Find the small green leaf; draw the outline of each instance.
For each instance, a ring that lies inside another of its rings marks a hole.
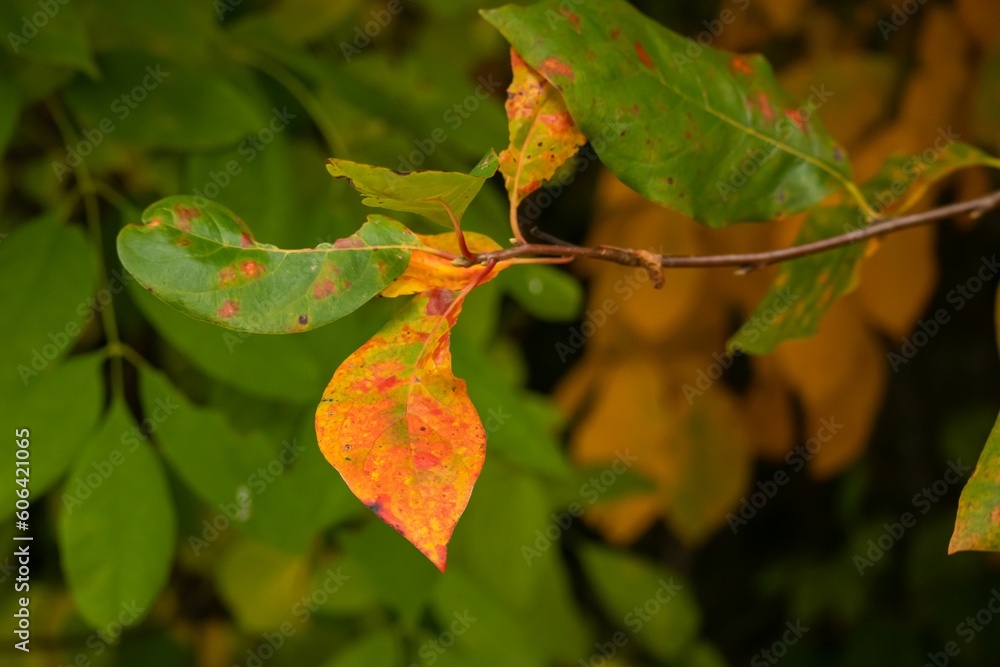
[[[685,39],[642,15],[624,0],[581,3],[568,10],[560,0],[548,0],[526,7],[511,5],[483,12],[484,17],[502,32],[525,60],[560,91],[572,116],[593,145],[600,158],[622,181],[648,198],[715,227],[741,221],[763,221],[808,208],[839,187],[852,187],[847,156],[821,125],[813,112],[827,94],[820,89],[811,107],[794,104],[778,86],[770,66],[760,55],[737,56]]]
[[[97,315],[88,302],[94,287],[92,254],[80,227],[59,224],[53,217],[47,217],[14,229],[0,244],[0,283],[6,288],[0,291],[0,312],[5,313],[0,323],[0,369],[0,386],[23,388],[31,384],[48,365],[70,352],[84,325]]]
[[[59,540],[62,565],[73,598],[83,618],[95,628],[107,628],[119,622],[124,610],[137,622],[145,615],[167,580],[173,556],[176,529],[174,512],[166,477],[152,448],[139,440],[139,430],[123,401],[115,398],[100,430],[90,438],[74,467],[64,489],[59,527]]]
[[[118,253],[126,269],[159,298],[190,316],[234,330],[253,333],[294,333],[310,330],[343,317],[374,297],[405,270],[416,237],[396,221],[374,214],[354,236],[308,250],[283,250],[255,242],[244,222],[220,204],[194,197],[170,197],[151,206],[143,213],[143,225],[128,225],[118,236]]]
[[[584,296],[580,281],[568,273],[550,266],[536,265],[525,265],[514,271],[504,272],[499,278],[499,282],[514,299],[532,315],[546,321],[555,322],[570,322],[579,316],[584,300]]]
[[[949,546],[949,554],[961,551],[1000,551],[1000,416],[995,423],[974,471],[961,493],[954,531]]]
[[[588,546],[579,553],[583,567],[608,615],[618,628],[635,634],[636,640],[660,659],[674,659],[695,639],[700,622],[700,615],[693,596],[685,581],[662,566],[658,567],[632,556],[595,546]],[[643,610],[642,616],[635,610]]]
[[[451,228],[453,223],[442,201],[451,209],[457,219],[461,220],[466,209],[479,192],[486,179],[494,175],[498,166],[498,156],[492,151],[468,174],[454,172],[422,171],[403,174],[386,168],[371,166],[340,159],[332,158],[327,161],[327,169],[333,177],[347,179],[358,192],[365,196],[363,203],[368,206],[418,214],[438,224]]]

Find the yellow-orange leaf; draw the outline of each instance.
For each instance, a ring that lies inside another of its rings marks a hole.
[[[528,64],[512,48],[511,53],[513,76],[506,104],[511,146],[500,154],[500,170],[504,176],[513,209],[528,195],[554,176],[559,167],[569,159],[586,140],[568,111],[559,91]]]
[[[454,266],[448,258],[427,252],[413,251],[408,265],[404,273],[380,293],[385,297],[394,297],[413,294],[437,288],[459,290],[476,281],[483,272],[483,266],[462,267]],[[416,235],[421,245],[448,252],[456,256],[462,255],[457,235],[454,231],[435,235]],[[468,249],[475,254],[499,250],[500,246],[487,235],[465,231],[464,235]],[[480,283],[491,281],[508,263],[498,263],[494,268]]]
[[[403,535],[440,569],[445,570],[448,540],[467,503],[484,461],[486,442],[484,429],[467,393],[465,382],[451,373],[450,331],[459,314],[462,295],[451,290],[435,289],[418,294],[402,311],[337,369],[316,412],[317,439],[325,457],[341,474],[351,491],[384,521]]]

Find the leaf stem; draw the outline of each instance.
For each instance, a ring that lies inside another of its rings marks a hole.
[[[456,216],[452,209],[444,199],[431,199],[442,205],[452,222],[457,238],[458,243],[463,256],[470,261],[474,261],[474,255],[468,247],[464,234],[462,230],[460,221]]]
[[[652,256],[664,268],[699,268],[734,267],[746,272],[766,267],[778,263],[835,249],[868,239],[882,236],[957,215],[968,214],[975,218],[1000,205],[1000,189],[989,194],[967,201],[948,205],[915,214],[882,219],[866,227],[836,236],[805,244],[772,250],[752,253],[694,256],[656,255],[640,250],[611,247],[585,247],[563,243],[521,243],[502,250],[476,254],[474,263],[488,265],[491,260],[503,261],[526,256],[556,257],[565,259],[586,258],[607,261],[627,266],[648,266]]]
[[[104,251],[99,206],[95,182],[85,161],[81,160],[76,169],[78,185],[83,200],[85,217],[92,246],[98,261],[100,279],[102,283],[109,283],[109,276]],[[57,100],[51,98],[46,101],[46,105],[66,145],[76,145],[78,141],[76,130],[62,107]],[[99,311],[108,349],[117,350],[122,345],[116,319],[113,298]],[[114,394],[124,398],[124,370],[121,356],[117,354],[110,355],[112,367],[110,377]]]

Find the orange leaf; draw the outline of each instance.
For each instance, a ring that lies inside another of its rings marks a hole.
[[[441,570],[445,569],[448,541],[466,505],[484,463],[486,442],[484,429],[467,394],[465,382],[451,374],[450,331],[458,316],[464,293],[435,288],[417,295],[403,310],[337,369],[316,412],[317,439],[325,457],[341,474],[351,491],[384,521],[403,535]]]
[[[393,297],[413,294],[437,288],[453,290],[460,290],[478,279],[483,272],[483,267],[478,265],[469,267],[454,266],[448,258],[427,252],[413,251],[408,265],[404,273],[381,292],[382,296]],[[462,256],[456,232],[449,232],[435,235],[416,235],[422,245],[451,253],[456,256]],[[499,250],[500,246],[487,235],[465,231],[464,236],[469,250],[475,254]],[[509,264],[499,263],[480,283],[490,281]]]
[[[513,209],[528,195],[554,176],[559,167],[569,159],[586,140],[568,111],[558,90],[530,66],[512,48],[511,53],[513,80],[508,90],[506,108],[509,124],[511,146],[500,154],[500,170],[504,176]]]

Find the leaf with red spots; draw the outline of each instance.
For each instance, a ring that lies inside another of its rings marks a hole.
[[[506,106],[510,136],[510,146],[499,155],[500,169],[504,176],[511,203],[511,208],[515,210],[522,200],[554,176],[559,167],[572,157],[586,140],[568,111],[559,91],[521,58],[515,50],[511,49],[513,79],[508,91]],[[542,65],[557,72],[559,65],[551,59]]]
[[[486,433],[468,396],[464,381],[455,377],[451,371],[450,331],[461,309],[462,293],[437,288],[417,295],[404,309],[337,369],[316,411],[317,439],[327,460],[338,470],[354,494],[377,515],[408,539],[441,570],[445,569],[447,545],[456,524],[466,506],[485,459]]]
[[[734,56],[680,36],[642,15],[624,0],[578,3],[573,9],[573,20],[553,20],[565,3],[561,0],[547,0],[528,6],[510,5],[482,12],[486,19],[500,30],[524,60],[554,87],[600,159],[624,182],[644,196],[714,227],[742,221],[764,221],[808,208],[839,187],[856,194],[846,154],[821,125],[814,111],[827,97],[823,90],[812,98],[813,108],[803,107],[780,90],[769,64],[760,55]]]
[[[385,168],[356,163],[346,160],[332,158],[327,161],[327,169],[333,177],[347,179],[356,190],[365,197],[363,205],[396,211],[415,213],[439,224],[449,227],[453,225],[448,207],[460,221],[469,205],[479,192],[486,180],[495,174],[497,167],[497,156],[491,150],[469,174],[456,172],[422,171],[402,173]]]
[[[871,243],[864,241],[826,252],[804,257],[781,264],[773,285],[744,325],[730,340],[730,345],[754,354],[767,354],[783,341],[814,336],[819,330],[821,320],[837,300],[853,290],[857,283],[856,271]],[[859,191],[873,210],[884,215],[901,215],[910,210],[932,186],[957,170],[972,166],[1000,166],[1000,162],[963,142],[941,144],[932,154],[910,157],[895,156],[887,160],[875,176],[860,186]],[[807,215],[795,244],[803,244],[865,228],[869,222],[860,208],[851,206],[815,207]]]
[[[949,554],[961,551],[1000,551],[1000,417],[994,426],[974,471],[961,493],[954,531],[949,546]]]
[[[420,244],[415,235],[396,221],[374,214],[353,236],[310,249],[286,250],[255,242],[247,226],[229,210],[212,201],[194,197],[170,197],[150,206],[143,214],[143,224],[131,224],[120,231],[117,251],[125,268],[144,286],[159,298],[188,315],[232,329],[253,333],[292,333],[316,328],[349,314],[374,297],[401,275],[409,263],[411,250]]]

